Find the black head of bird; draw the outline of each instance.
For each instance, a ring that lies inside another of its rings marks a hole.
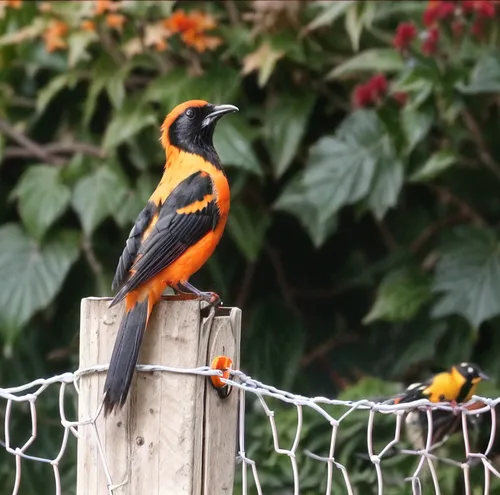
[[[462,375],[466,380],[468,382],[475,384],[479,383],[482,380],[488,380],[489,378],[481,369],[478,365],[471,363],[463,362],[458,365],[454,367],[460,375]]]

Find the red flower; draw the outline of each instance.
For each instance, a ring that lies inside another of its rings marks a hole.
[[[438,6],[438,11],[439,11],[438,15],[439,19],[446,19],[447,17],[451,17],[454,15],[456,6],[454,2],[448,1],[447,1],[440,3]]]
[[[407,102],[408,98],[408,94],[404,92],[396,92],[392,94],[392,96],[400,106],[404,106]]]
[[[357,85],[354,89],[352,98],[354,106],[359,107],[365,107],[373,104],[384,97],[387,91],[387,87],[388,85],[387,80],[383,74],[378,74],[369,79],[366,83]]]
[[[425,26],[430,26],[441,20],[443,20],[454,15],[456,6],[454,2],[450,1],[432,1],[424,12],[423,17],[423,22]]]
[[[382,74],[379,74],[372,77],[367,83],[368,87],[370,88],[375,99],[385,96],[387,90],[387,86],[388,86],[386,77]]]
[[[438,5],[431,5],[424,11],[423,18],[423,22],[425,26],[430,26],[436,23],[438,19]]]
[[[353,103],[355,107],[365,107],[369,106],[374,103],[374,101],[370,87],[366,84],[358,84],[354,89],[352,99]]]
[[[484,37],[485,22],[485,18],[477,18],[473,23],[471,27],[471,33],[479,39]]]
[[[398,49],[403,50],[407,49],[417,34],[417,29],[413,23],[409,22],[400,23],[397,28],[396,34],[393,41],[394,46]]]
[[[422,45],[422,53],[425,55],[431,55],[436,53],[439,39],[439,32],[436,26],[428,29],[426,34],[426,38]]]
[[[475,6],[478,16],[482,17],[491,18],[495,16],[495,5],[493,1],[489,1],[483,0],[485,1],[478,1]]]
[[[465,14],[470,13],[474,10],[476,6],[477,0],[463,0],[461,3],[461,5],[462,9]]]
[[[495,2],[492,0],[465,0],[461,2],[462,11],[466,14],[472,13],[473,11],[477,12],[478,16],[482,17],[486,17],[490,18],[495,16]]]

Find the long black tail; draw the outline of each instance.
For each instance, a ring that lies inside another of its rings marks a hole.
[[[104,400],[104,411],[105,417],[114,410],[115,407],[121,408],[125,403],[129,390],[137,362],[140,348],[149,315],[148,304],[148,298],[145,301],[136,303],[124,316],[121,322],[112,354],[104,388],[105,397]]]

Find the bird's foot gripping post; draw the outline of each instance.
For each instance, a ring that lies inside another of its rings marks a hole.
[[[155,307],[145,334],[139,358],[140,365],[153,365],[153,369],[136,371],[130,392],[123,409],[104,420],[102,413],[95,422],[95,428],[82,428],[78,445],[78,474],[77,495],[135,495],[139,493],[153,493],[157,495],[185,495],[232,494],[235,460],[239,393],[227,394],[228,386],[220,380],[226,400],[221,400],[219,392],[207,376],[196,372],[197,368],[209,366],[219,356],[230,356],[235,370],[239,367],[240,330],[241,312],[236,308],[209,308],[209,317],[203,318],[200,313],[208,303],[197,300],[162,299]],[[109,298],[91,298],[82,300],[80,343],[80,370],[108,363],[124,308],[124,303],[108,309]],[[102,401],[102,392],[106,372],[84,374],[79,381],[79,419],[84,420],[95,416]],[[228,365],[215,366],[223,372],[223,378],[229,375]],[[108,485],[116,487],[125,481],[124,485],[109,492]],[[174,369],[169,371],[160,367]]]
[[[221,299],[219,295],[213,292],[205,292],[201,291],[188,282],[179,283],[173,288],[181,294],[192,295],[199,299],[199,300],[207,302],[211,307],[220,306],[222,303]]]
[[[174,290],[180,294],[187,296],[191,296],[201,301],[208,303],[202,310],[201,317],[208,317],[210,312],[210,308],[220,306],[222,305],[222,301],[219,295],[213,292],[205,292],[201,291],[188,282],[182,283],[180,282],[174,286]]]

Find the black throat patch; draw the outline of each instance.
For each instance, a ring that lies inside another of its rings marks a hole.
[[[205,118],[211,111],[211,107],[199,107],[192,109],[196,112],[194,118],[188,118],[185,114],[181,114],[171,125],[169,131],[169,139],[171,144],[177,147],[182,151],[198,155],[219,169],[221,169],[221,163],[213,144],[213,134],[216,124],[216,120],[203,128],[203,122]]]

